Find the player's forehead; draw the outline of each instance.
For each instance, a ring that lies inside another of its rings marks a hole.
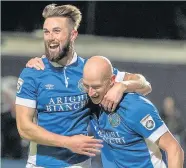
[[[51,18],[47,18],[44,22],[43,27],[43,29],[52,29],[58,27],[62,29],[67,28],[68,24],[66,23],[68,22],[67,18],[63,17],[49,17]]]
[[[94,79],[90,79],[86,78],[84,79],[83,80],[83,84],[90,87],[102,87],[106,86],[106,85],[108,81],[109,80],[104,80],[100,78]]]
[[[96,78],[83,78],[83,84],[90,86],[95,86],[99,85],[99,86],[103,84],[104,83],[100,80],[102,79]]]

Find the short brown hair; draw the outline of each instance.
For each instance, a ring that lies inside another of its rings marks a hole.
[[[50,17],[65,17],[69,18],[73,25],[73,29],[77,30],[80,25],[81,19],[82,19],[82,15],[79,9],[76,7],[72,5],[66,5],[56,6],[56,4],[50,4],[45,7],[43,11],[42,16],[46,19]]]

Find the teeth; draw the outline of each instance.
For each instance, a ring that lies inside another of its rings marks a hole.
[[[49,47],[52,49],[54,49],[58,47],[60,45],[56,44],[51,44]]]
[[[57,44],[54,44],[50,45],[50,47],[54,47],[59,45]]]

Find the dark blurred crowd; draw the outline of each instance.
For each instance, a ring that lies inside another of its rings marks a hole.
[[[7,158],[19,159],[23,157],[23,149],[25,145],[24,141],[22,141],[20,137],[17,129],[15,115],[16,117],[14,102],[15,104],[16,91],[17,79],[18,81],[17,77],[11,76],[5,76],[7,77],[3,77],[1,81],[1,157],[4,158],[6,157]]]
[[[161,109],[160,114],[162,118],[166,124],[170,131],[175,137],[177,140],[181,145],[184,151],[186,151],[186,128],[185,119],[182,115],[183,111],[182,113],[177,106],[176,107],[175,101],[173,97],[166,97],[163,102],[162,111]]]
[[[7,158],[12,158],[17,159],[24,158],[28,155],[24,155],[24,152],[27,151],[29,142],[21,139],[19,135],[17,130],[15,116],[16,116],[15,111],[14,103],[15,101],[16,91],[17,77],[11,76],[7,76],[2,78],[1,82],[1,99],[1,150],[2,148],[1,153],[2,158],[6,157]],[[186,149],[186,126],[184,117],[182,117],[182,113],[176,105],[173,97],[165,97],[164,101],[163,101],[161,110],[160,111],[160,115],[165,122],[169,129],[171,133],[172,133],[182,146],[185,151]],[[94,160],[94,164],[98,165],[95,167],[99,167],[100,157],[101,156],[97,156]]]

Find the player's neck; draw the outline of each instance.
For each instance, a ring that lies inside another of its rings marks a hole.
[[[69,51],[66,57],[65,57],[59,61],[58,60],[58,64],[63,65],[61,66],[65,66],[69,65],[73,58],[74,54],[74,50],[69,50]]]

